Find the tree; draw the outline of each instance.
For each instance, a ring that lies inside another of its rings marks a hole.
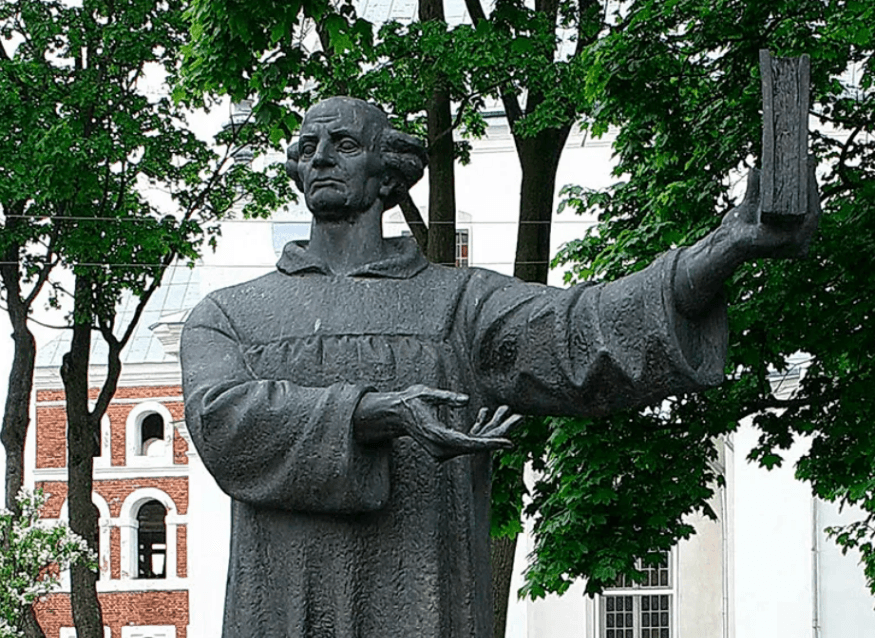
[[[93,464],[101,419],[114,393],[121,370],[120,353],[132,335],[143,308],[157,287],[167,266],[179,258],[192,261],[205,244],[215,242],[218,221],[240,200],[246,199],[245,215],[263,215],[276,207],[288,193],[287,180],[274,173],[258,173],[233,160],[234,149],[255,134],[245,126],[232,127],[218,151],[192,133],[186,124],[188,113],[160,90],[149,94],[144,87],[144,77],[159,83],[173,80],[186,31],[181,2],[129,2],[121,4],[91,0],[75,6],[62,1],[19,0],[0,3],[0,26],[6,42],[0,52],[2,175],[0,202],[4,216],[0,243],[3,292],[14,330],[15,351],[2,435],[7,454],[7,501],[14,512],[12,497],[21,486],[23,450],[36,349],[27,321],[40,292],[48,285],[48,304],[68,308],[72,341],[62,367],[68,425],[68,492],[71,529],[97,550],[97,513],[91,502]],[[103,634],[93,572],[81,564],[72,565],[71,593],[74,617],[80,638],[96,638]],[[107,375],[94,396],[88,377],[94,331],[108,344]],[[123,293],[137,296],[137,307],[128,325],[117,324],[117,306]],[[72,292],[50,277],[59,267],[73,276]],[[34,622],[28,631],[41,633]],[[149,184],[153,195],[143,194]]]
[[[556,263],[570,265],[569,280],[616,276],[647,263],[661,250],[694,241],[712,228],[731,205],[729,176],[759,163],[761,127],[757,50],[767,48],[779,56],[812,55],[812,150],[818,159],[824,216],[808,261],[755,263],[739,271],[727,289],[730,306],[730,380],[714,391],[669,402],[662,411],[618,416],[606,422],[554,422],[546,476],[536,487],[532,505],[539,515],[536,532],[538,560],[528,575],[530,593],[563,590],[571,578],[587,574],[592,591],[629,568],[627,557],[670,546],[674,536],[685,536],[681,515],[691,507],[706,508],[712,478],[704,463],[714,452],[709,440],[735,431],[738,422],[749,416],[761,433],[751,458],[767,468],[782,464],[782,454],[798,437],[810,437],[812,446],[796,467],[797,478],[810,482],[816,497],[863,507],[867,518],[833,534],[845,548],[860,547],[870,587],[875,591],[872,545],[873,408],[863,397],[872,394],[871,337],[865,327],[872,310],[870,281],[859,274],[871,267],[875,194],[872,142],[864,135],[873,129],[873,57],[872,8],[868,3],[791,1],[712,4],[690,0],[676,3],[634,2],[619,17],[626,26],[607,37],[588,66],[587,90],[600,96],[600,110],[588,125],[595,134],[617,126],[615,174],[625,180],[602,192],[568,189],[566,205],[598,215],[601,223],[590,235],[566,246]],[[786,370],[789,355],[801,352],[811,357],[799,389],[791,398],[780,398],[770,389],[769,372]],[[587,536],[583,545],[579,529],[595,516],[606,517],[621,534]],[[607,453],[594,451],[607,427],[619,435]],[[638,511],[641,542],[623,532]],[[670,448],[672,463],[662,463],[655,453]],[[627,546],[625,557],[610,548],[617,541]],[[608,477],[619,470],[620,482],[608,483]],[[652,471],[663,477],[640,483]],[[588,475],[576,476],[585,463]]]
[[[0,556],[0,638],[18,638],[23,636],[33,604],[43,596],[57,589],[59,585],[59,573],[75,563],[83,564],[92,570],[96,570],[96,556],[84,540],[76,535],[63,522],[48,527],[40,522],[40,512],[46,500],[42,492],[30,493],[23,489],[16,497],[17,507],[16,512],[0,507],[0,547],[4,548]]]

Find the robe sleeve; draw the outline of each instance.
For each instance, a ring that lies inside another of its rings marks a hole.
[[[480,271],[469,282],[466,305],[473,370],[483,392],[494,405],[506,404],[520,414],[599,416],[615,410],[646,405],[670,395],[699,390],[722,382],[727,340],[726,305],[719,299],[710,311],[696,321],[689,321],[676,312],[672,284],[679,250],[664,255],[642,271],[610,283],[559,289],[520,281]]]
[[[192,311],[181,336],[181,358],[186,421],[199,455],[220,486],[232,498],[255,505],[299,511],[346,513],[372,511],[383,507],[389,496],[389,447],[360,445],[353,437],[352,415],[367,387],[340,383],[327,387],[305,387],[283,380],[256,378],[242,356],[241,344],[225,311],[209,296]]]

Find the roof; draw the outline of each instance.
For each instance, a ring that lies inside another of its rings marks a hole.
[[[200,270],[181,265],[172,265],[166,272],[161,285],[151,297],[127,346],[123,349],[121,358],[123,364],[174,362],[174,357],[167,354],[158,338],[151,329],[156,324],[166,321],[179,321],[200,299]],[[72,335],[69,330],[38,349],[36,367],[59,367],[64,354],[68,351]],[[132,317],[139,299],[131,293],[125,293],[119,305],[116,324],[121,331],[127,327]],[[91,353],[91,364],[105,364],[108,351],[107,343],[95,331]]]

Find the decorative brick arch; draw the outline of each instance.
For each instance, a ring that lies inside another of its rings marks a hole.
[[[122,580],[136,579],[137,571],[137,535],[138,523],[137,516],[142,505],[150,501],[157,501],[165,507],[166,511],[165,525],[166,529],[166,580],[177,578],[177,525],[185,523],[184,517],[180,516],[175,502],[167,493],[160,489],[153,487],[142,487],[131,492],[123,502],[118,520],[120,531],[120,576]]]

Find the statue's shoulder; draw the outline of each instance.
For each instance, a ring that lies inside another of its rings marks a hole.
[[[207,294],[195,309],[196,312],[199,307],[218,307],[225,315],[232,316],[264,311],[265,302],[275,296],[274,292],[282,285],[288,285],[287,278],[275,271],[253,279],[215,290]]]

